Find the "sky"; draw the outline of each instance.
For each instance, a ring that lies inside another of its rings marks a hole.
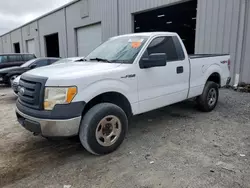
[[[0,35],[1,35],[26,23],[34,19],[67,3],[73,0],[0,0]]]

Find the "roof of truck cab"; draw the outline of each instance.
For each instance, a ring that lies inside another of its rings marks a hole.
[[[114,37],[113,38],[119,37],[130,36],[145,36],[150,37],[154,35],[172,35],[170,36],[175,35],[177,34],[173,32],[144,32],[142,33],[134,33],[122,35]]]

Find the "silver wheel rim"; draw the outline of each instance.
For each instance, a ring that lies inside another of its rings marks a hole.
[[[208,100],[208,105],[211,106],[215,105],[215,104],[217,100],[217,93],[215,88],[211,88],[208,93],[207,102]]]
[[[106,147],[113,145],[118,139],[121,133],[122,128],[121,123],[121,121],[116,116],[110,115],[105,117],[99,122],[99,123],[96,129],[96,138],[98,143],[103,146]]]

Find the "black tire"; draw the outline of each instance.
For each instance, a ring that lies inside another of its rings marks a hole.
[[[82,120],[79,133],[79,137],[82,144],[86,150],[95,155],[104,155],[110,153],[114,151],[120,146],[124,139],[128,128],[128,119],[125,112],[118,106],[110,103],[102,103],[96,105],[89,110],[85,115]],[[97,128],[99,125],[100,121],[107,117],[112,115],[119,119],[121,128],[120,131],[119,136],[117,136],[116,140],[112,145],[108,146],[104,146],[100,144],[100,139],[98,142],[96,135]]]
[[[216,106],[218,101],[219,95],[218,83],[217,85],[215,82],[209,81],[206,84],[204,89],[202,95],[201,95],[197,98],[197,102],[199,110],[203,111],[204,112],[211,112]],[[215,100],[211,103],[209,99],[209,98],[210,91],[215,91],[216,95]]]

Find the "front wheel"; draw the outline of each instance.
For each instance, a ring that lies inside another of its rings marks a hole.
[[[128,128],[128,119],[125,113],[119,106],[109,103],[101,103],[91,108],[85,115],[82,120],[79,133],[80,140],[82,144],[85,148],[87,150],[91,153],[95,155],[102,155],[110,153],[116,150],[120,146],[124,139]]]
[[[209,112],[213,110],[216,106],[218,101],[219,96],[219,92],[218,85],[216,83],[209,81],[208,81],[205,86],[204,90],[201,96],[200,95],[197,99],[198,108],[202,111],[205,112]]]

